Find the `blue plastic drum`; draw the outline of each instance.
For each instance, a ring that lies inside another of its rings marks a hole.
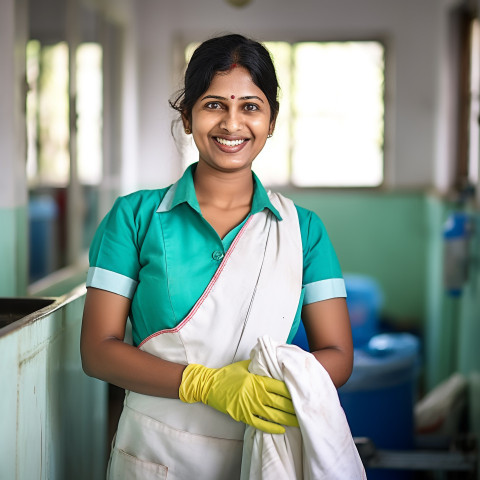
[[[366,437],[370,438],[378,449],[410,450],[414,448],[414,405],[416,393],[416,381],[419,364],[419,339],[413,335],[406,333],[386,333],[373,336],[364,348],[355,350],[353,373],[347,383],[339,389],[339,396],[352,432],[353,436]],[[410,473],[387,470],[373,470],[367,474],[369,479],[403,479],[410,478]]]

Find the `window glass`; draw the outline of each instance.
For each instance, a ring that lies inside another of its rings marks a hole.
[[[383,181],[383,48],[376,42],[343,42],[339,43],[299,43],[292,48],[294,57],[292,96],[293,121],[292,144],[292,183],[299,186],[377,186]]]
[[[28,156],[27,171],[30,184],[37,185],[45,184],[63,187],[67,185],[69,178],[70,159],[69,152],[69,121],[68,78],[69,72],[68,61],[68,47],[65,41],[52,45],[40,46],[39,41],[30,41],[27,47],[27,80],[29,84],[29,92],[27,96],[27,116]]]
[[[83,185],[98,185],[102,178],[102,107],[103,103],[102,88],[103,81],[102,72],[102,47],[96,43],[83,43],[78,47],[76,55],[77,94],[76,99],[77,121],[77,160],[79,180]]]
[[[479,145],[480,131],[479,127],[480,111],[480,21],[476,19],[472,23],[471,30],[470,87],[470,103],[469,148],[469,183],[477,186],[479,178],[479,162],[480,152]]]

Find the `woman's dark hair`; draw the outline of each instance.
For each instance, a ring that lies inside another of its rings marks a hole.
[[[192,109],[197,100],[209,87],[216,73],[229,71],[233,66],[241,66],[248,70],[255,85],[259,87],[265,95],[270,106],[271,114],[271,120],[275,119],[279,109],[279,104],[277,100],[278,88],[278,83],[274,66],[268,50],[261,43],[238,34],[230,34],[205,40],[194,52],[189,63],[185,74],[184,87],[173,101],[169,102],[172,107],[190,120]]]

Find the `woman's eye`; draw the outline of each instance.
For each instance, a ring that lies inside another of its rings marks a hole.
[[[210,102],[206,104],[205,107],[209,109],[218,109],[222,108],[222,105],[218,102]]]
[[[246,109],[244,110],[250,111],[254,111],[258,110],[258,106],[255,104],[246,104],[244,108]]]

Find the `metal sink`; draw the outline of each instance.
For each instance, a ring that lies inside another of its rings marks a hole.
[[[0,329],[5,327],[19,320],[51,305],[55,302],[56,298],[0,298]]]

